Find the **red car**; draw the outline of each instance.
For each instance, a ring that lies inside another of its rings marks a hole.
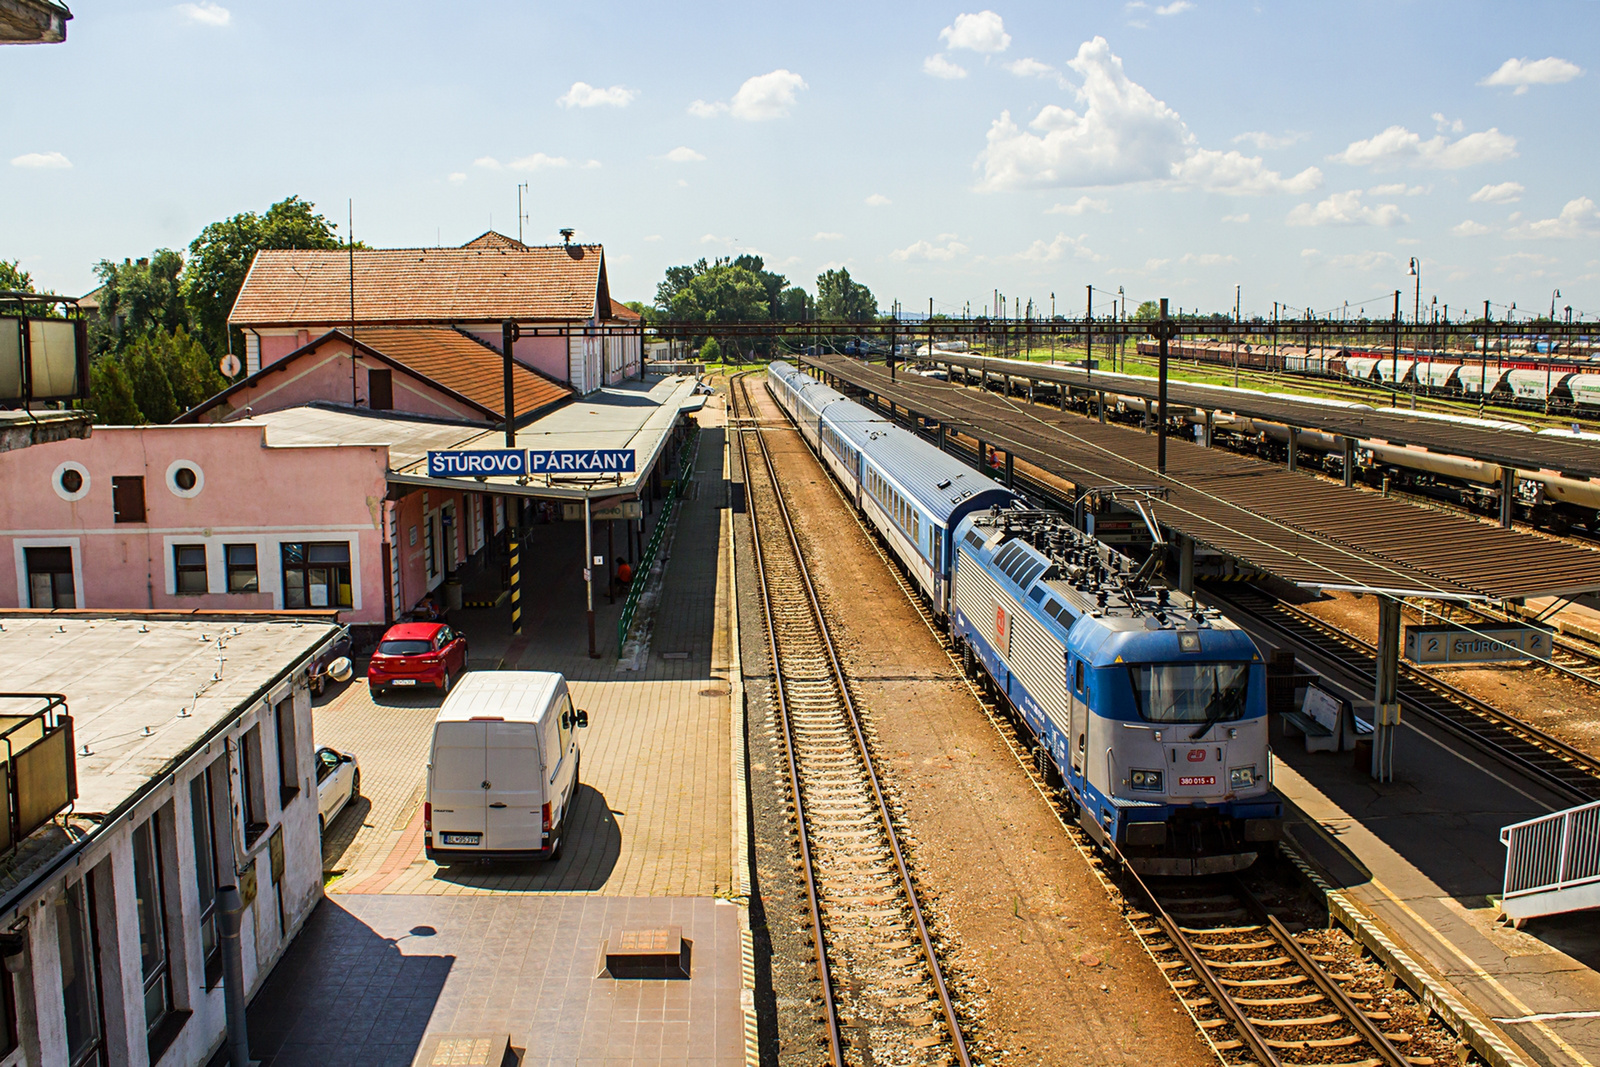
[[[370,660],[367,673],[368,688],[375,694],[389,688],[409,688],[424,685],[437,687],[441,692],[448,692],[453,679],[466,670],[467,640],[444,624],[435,622],[414,622],[395,625],[384,634]]]

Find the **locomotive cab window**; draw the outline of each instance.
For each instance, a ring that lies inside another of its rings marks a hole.
[[[1144,720],[1152,722],[1208,724],[1242,718],[1245,712],[1249,665],[1245,663],[1167,664],[1130,665],[1129,672],[1139,713]]]

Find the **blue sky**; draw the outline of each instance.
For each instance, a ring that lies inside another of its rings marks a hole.
[[[1576,314],[1600,315],[1600,177],[1592,124],[1600,109],[1600,3],[1224,2],[1209,0],[949,6],[898,4],[474,4],[78,0],[65,45],[0,48],[0,252],[61,292],[87,291],[95,261],[184,246],[205,223],[297,193],[342,223],[353,198],[356,236],[375,246],[458,244],[491,227],[516,235],[516,183],[528,182],[526,239],[551,242],[562,225],[606,246],[614,294],[649,300],[666,265],[750,250],[810,289],[823,267],[844,264],[887,304],[978,312],[994,291],[1079,313],[1087,285],[1188,307],[1231,308],[1237,283],[1246,313],[1270,313],[1272,301],[1324,311],[1402,290],[1412,306],[1411,256],[1422,260],[1422,303],[1549,309],[1553,288]]]

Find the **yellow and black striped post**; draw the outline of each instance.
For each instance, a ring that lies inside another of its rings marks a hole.
[[[511,633],[518,636],[522,631],[521,604],[520,559],[521,540],[519,528],[511,530],[509,563],[510,583],[510,605]]]

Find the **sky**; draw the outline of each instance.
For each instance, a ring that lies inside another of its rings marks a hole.
[[[491,228],[518,235],[517,185],[524,183],[522,234],[529,243],[554,243],[562,226],[604,246],[613,295],[650,301],[666,266],[750,251],[810,290],[819,271],[844,265],[888,307],[982,314],[998,289],[1012,307],[1081,315],[1091,285],[1099,315],[1120,290],[1129,304],[1165,296],[1177,307],[1287,314],[1389,313],[1397,289],[1404,309],[1532,311],[1600,317],[1600,69],[1600,2],[1153,0],[955,5],[892,3],[726,4],[306,2],[75,0],[65,44],[0,49],[0,259],[18,259],[39,286],[79,294],[94,287],[93,264],[187,245],[205,224],[295,194],[310,200],[371,247],[460,244]]]

